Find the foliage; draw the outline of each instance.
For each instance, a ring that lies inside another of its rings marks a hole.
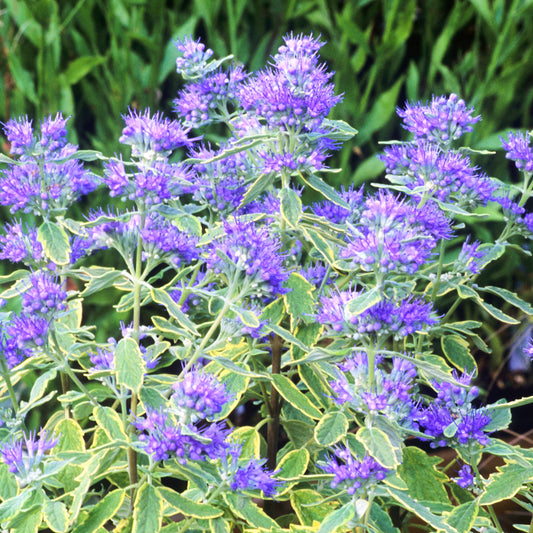
[[[453,94],[399,110],[411,140],[390,142],[379,158],[387,169],[386,184],[335,189],[323,177],[329,155],[357,133],[348,123],[329,116],[339,101],[331,74],[318,54],[323,44],[314,36],[288,35],[267,68],[248,73],[188,37],[178,42],[178,69],[186,81],[174,102],[179,121],[145,110],[124,114],[121,156],[80,149],[66,140],[66,119],[59,113],[34,123],[24,116],[3,125],[12,156],[3,155],[0,203],[22,217],[5,225],[0,240],[0,257],[16,266],[1,278],[0,389],[2,396],[0,524],[9,531],[229,531],[403,531],[416,519],[430,531],[502,531],[493,505],[520,496],[520,505],[530,511],[533,456],[527,449],[501,441],[495,432],[509,427],[512,408],[533,402],[532,398],[481,406],[472,349],[489,350],[478,332],[482,323],[469,317],[457,321],[455,311],[470,303],[480,315],[513,325],[533,308],[508,289],[482,283],[481,272],[533,236],[533,218],[524,208],[532,193],[533,155],[527,135],[509,135],[503,142],[523,181],[517,187],[487,176],[472,164],[470,155],[487,155],[457,145],[479,120],[473,108]],[[86,318],[87,298],[112,290],[114,311],[131,318],[106,341]],[[473,226],[489,212],[498,222],[499,236],[482,244],[471,236]],[[108,191],[113,202],[76,217],[81,198]],[[501,458],[504,464],[487,479],[477,469],[483,454]],[[437,447],[450,449],[454,460],[445,466],[430,452]],[[301,189],[312,189],[321,200],[308,205]],[[121,268],[107,264],[104,250],[112,251]],[[254,417],[243,422],[246,406],[254,406]]]

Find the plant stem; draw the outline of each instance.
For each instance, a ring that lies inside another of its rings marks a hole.
[[[276,469],[279,435],[280,415],[280,400],[278,391],[272,383],[270,397],[270,411],[271,418],[267,426],[267,460],[266,465],[269,470],[273,471]],[[279,374],[281,369],[281,357],[283,340],[276,334],[271,341],[272,361],[271,374]],[[264,505],[265,512],[270,516],[274,517],[277,507],[277,503],[271,500],[265,500]]]
[[[133,338],[137,344],[139,343],[140,331],[140,311],[142,263],[142,238],[139,232],[136,253],[133,315]],[[132,514],[135,497],[135,487],[138,481],[137,460],[137,453],[132,447],[128,447],[128,468],[129,480],[131,488],[130,493],[130,508]],[[131,422],[129,428],[129,433],[133,436],[136,430],[134,424],[137,413],[138,398],[136,393],[132,392],[130,407],[130,416]],[[141,216],[140,228],[143,228],[145,216]]]
[[[3,356],[0,356],[0,368],[2,376],[6,384],[15,414],[15,415],[19,412],[19,407],[13,387],[11,382],[9,369],[7,367],[5,359]]]

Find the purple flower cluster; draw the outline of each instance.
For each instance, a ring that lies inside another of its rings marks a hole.
[[[334,489],[338,487],[346,490],[349,495],[353,495],[357,494],[363,496],[367,490],[386,478],[388,470],[382,466],[370,456],[365,456],[362,460],[356,455],[355,457],[347,447],[339,446],[333,449],[334,454],[328,457],[325,464],[319,465],[322,470],[335,476],[330,486]]]
[[[476,386],[471,386],[472,374],[458,375],[454,370],[453,377],[457,383],[441,382],[433,381],[433,386],[437,392],[437,397],[426,407],[420,408],[417,419],[425,434],[432,438],[431,447],[454,445],[459,445],[469,448],[473,446],[488,444],[489,440],[484,430],[491,420],[486,410],[473,408],[472,402],[478,395],[479,391]]]
[[[530,139],[522,132],[513,133],[511,131],[508,135],[508,140],[506,140],[502,137],[499,137],[506,152],[506,158],[514,161],[516,166],[519,170],[523,170],[527,172],[533,172],[533,150],[530,144]],[[527,135],[531,136],[531,132]]]
[[[410,194],[418,201],[425,195],[432,197],[443,202],[452,202],[464,207],[474,208],[480,205],[486,205],[498,187],[490,178],[479,172],[478,168],[472,166],[468,156],[450,149],[444,149],[439,145],[422,140],[410,143],[396,144],[386,148],[380,158],[384,162],[387,172],[391,175],[391,179],[400,183],[410,189]]]
[[[80,161],[74,159],[77,147],[66,142],[66,120],[58,113],[54,119],[50,117],[41,123],[41,136],[35,136],[31,123],[26,117],[10,121],[4,125],[4,131],[12,147],[12,153],[20,156],[19,163],[8,166],[2,173],[0,191],[0,205],[11,206],[12,213],[21,210],[27,213],[33,212],[47,216],[51,210],[63,210],[82,195],[89,193],[96,188],[96,181],[92,175],[84,169]]]
[[[184,128],[179,122],[165,118],[158,112],[150,117],[150,110],[146,109],[142,114],[135,110],[130,110],[129,115],[124,115],[125,126],[119,141],[123,144],[132,145],[132,155],[135,157],[143,157],[151,160],[155,157],[159,157],[159,152],[164,157],[179,147],[190,146],[194,140],[186,137],[191,128]]]
[[[247,112],[253,112],[258,118],[266,120],[268,126],[299,129],[303,127],[314,131],[321,126],[324,119],[335,105],[340,101],[342,97],[334,95],[334,86],[329,81],[333,73],[327,72],[325,65],[319,63],[317,52],[324,44],[311,36],[290,36],[284,37],[285,45],[280,47],[277,54],[273,57],[273,68],[258,72],[245,84],[241,87],[239,94],[240,103]]]
[[[375,359],[374,383],[370,391],[368,385],[368,359],[365,353],[355,352],[342,363],[338,365],[337,375],[335,380],[328,382],[335,393],[334,401],[340,405],[346,405],[355,411],[367,414],[374,413],[382,414],[392,421],[393,420],[403,427],[416,429],[415,417],[417,412],[417,405],[415,397],[417,372],[415,367],[410,361],[399,358],[392,358],[392,366],[385,364],[384,357],[378,353]]]
[[[247,73],[239,66],[234,65],[226,70],[219,68],[215,71],[204,75],[201,79],[189,83],[178,93],[178,97],[174,101],[174,111],[183,118],[184,122],[192,127],[199,127],[223,118],[228,115],[228,107],[234,107],[237,103],[237,96],[240,85],[247,77]]]
[[[198,368],[195,368],[182,374],[179,380],[172,387],[174,391],[171,397],[171,411],[177,418],[180,423],[186,425],[202,420],[213,421],[217,414],[221,412],[225,405],[233,399],[234,395],[228,391],[225,384],[219,382],[214,375]]]
[[[27,286],[23,294],[22,299],[23,311],[29,314],[40,315],[51,318],[59,311],[65,310],[67,294],[57,279],[44,271],[40,271],[29,275]]]
[[[9,471],[15,474],[19,481],[19,485],[23,487],[39,479],[42,474],[41,466],[45,457],[45,453],[53,448],[59,441],[54,438],[50,438],[48,434],[45,430],[41,430],[38,440],[34,431],[28,435],[23,434],[23,436],[8,442],[0,443],[0,454],[4,463],[8,465]]]
[[[190,36],[186,36],[182,41],[176,41],[175,44],[181,55],[176,59],[176,68],[178,73],[187,78],[193,78],[198,77],[204,74],[206,70],[208,60],[213,55],[213,51],[210,49],[206,49],[204,44],[199,41],[194,41]]]
[[[376,271],[382,275],[391,272],[405,272],[412,275],[431,258],[434,249],[441,238],[448,239],[451,235],[450,222],[441,210],[430,202],[419,208],[389,192],[380,191],[376,196],[367,198],[362,207],[357,226],[354,226],[347,238],[348,242],[345,249],[341,250],[341,256],[365,271]]]
[[[84,234],[77,237],[72,244],[73,255],[77,258],[91,253],[96,250],[111,248],[116,248],[124,257],[131,257],[137,244],[139,233],[142,237],[142,244],[143,248],[142,257],[145,262],[149,260],[156,264],[164,260],[168,260],[178,266],[192,261],[198,257],[199,253],[196,247],[199,238],[180,230],[171,220],[156,213],[147,215],[144,220],[144,226],[140,228],[141,218],[137,213],[115,211],[111,209],[106,213],[101,208],[90,213]]]
[[[464,464],[458,472],[458,477],[454,478],[457,484],[462,488],[467,489],[473,487],[475,483],[475,478],[470,465]]]
[[[164,160],[155,161],[149,166],[141,166],[136,173],[128,174],[121,159],[115,159],[104,164],[104,180],[110,191],[112,197],[118,196],[125,200],[143,201],[147,206],[164,203],[171,199],[181,196],[194,178],[194,174],[190,168],[182,164],[171,164]]]
[[[277,472],[272,472],[265,468],[265,460],[252,457],[248,460],[241,458],[242,450],[242,446],[233,444],[229,447],[227,455],[222,461],[223,473],[223,477],[229,480],[231,490],[238,491],[261,490],[266,497],[270,497],[275,496],[282,482],[272,476]]]
[[[477,274],[481,271],[480,266],[484,258],[488,253],[488,249],[480,250],[479,248],[481,243],[478,241],[470,242],[470,238],[468,235],[462,246],[462,248],[457,259],[454,264],[454,269],[456,272],[465,273]]]
[[[321,298],[317,321],[329,327],[335,332],[347,335],[356,340],[368,340],[377,337],[385,338],[391,336],[395,339],[402,339],[419,331],[426,331],[438,322],[430,302],[426,302],[421,298],[411,297],[397,301],[383,299],[358,315],[349,314],[347,303],[365,294],[353,289],[349,289],[345,291],[332,291],[327,295]]]
[[[37,239],[37,230],[35,226],[29,226],[23,227],[21,222],[6,223],[3,227],[5,234],[0,235],[0,259],[6,259],[14,263],[23,262],[32,266],[38,266],[45,258],[42,245]]]
[[[50,156],[54,153],[60,154],[59,157],[63,157],[67,154],[61,152],[67,145],[66,134],[67,136],[66,123],[70,117],[64,119],[61,113],[57,113],[54,118],[50,115],[41,122],[40,127],[40,136],[35,132],[31,121],[27,116],[9,120],[4,126],[4,132],[8,141],[11,146],[11,154],[17,155],[21,156],[21,160],[31,159],[33,156],[40,155],[44,153]]]
[[[465,133],[472,131],[472,125],[480,120],[481,116],[473,116],[474,111],[473,107],[467,107],[463,99],[459,99],[457,95],[452,93],[448,96],[434,96],[430,104],[424,106],[420,103],[412,104],[407,103],[404,109],[398,109],[398,114],[404,121],[403,127],[414,134],[415,139],[426,139],[432,142],[447,144],[457,139]]]
[[[254,299],[272,299],[278,294],[284,292],[283,283],[289,278],[289,273],[283,264],[283,257],[280,251],[281,244],[278,238],[272,235],[267,227],[262,227],[253,222],[236,219],[232,221],[223,221],[223,235],[211,244],[206,262],[207,268],[225,276],[228,283],[238,277],[240,282],[239,287],[241,292]]]
[[[246,191],[246,179],[255,172],[249,159],[246,154],[242,152],[230,155],[215,161],[209,161],[224,153],[227,147],[222,145],[219,150],[213,150],[209,146],[199,145],[190,152],[195,161],[194,169],[197,175],[194,181],[185,191],[192,194],[195,201],[202,205],[208,206],[212,212],[226,214],[230,213],[236,210],[240,204]]]
[[[201,461],[225,457],[228,445],[226,439],[230,431],[221,424],[211,424],[201,429],[192,425],[180,426],[173,419],[170,414],[162,410],[156,410],[148,409],[144,418],[138,418],[135,424],[138,430],[143,432],[139,437],[140,444],[144,452],[152,456],[154,461],[168,460],[175,457],[180,463],[185,464],[188,460]]]
[[[14,314],[0,324],[0,346],[9,368],[16,366],[42,349],[48,339],[48,332],[55,317],[62,311],[66,309],[66,293],[57,279],[45,271],[39,271],[29,275],[21,286],[22,300],[22,309],[20,314]]]

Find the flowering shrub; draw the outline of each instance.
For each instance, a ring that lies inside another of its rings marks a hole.
[[[523,207],[531,194],[533,152],[525,135],[512,133],[502,143],[524,178],[520,187],[489,178],[470,162],[472,150],[455,146],[480,118],[456,95],[436,97],[428,104],[408,104],[398,111],[412,140],[390,143],[380,156],[387,166],[387,187],[335,191],[317,173],[329,171],[327,157],[356,133],[348,124],[326,118],[340,99],[318,54],[322,43],[311,35],[288,36],[269,66],[255,74],[218,59],[197,40],[178,42],[177,68],[187,81],[175,100],[176,120],[148,111],[129,110],[120,142],[130,147],[120,156],[80,150],[66,141],[66,120],[60,113],[36,126],[26,116],[3,125],[12,157],[2,156],[0,203],[26,215],[5,225],[0,238],[0,257],[14,266],[2,279],[0,326],[2,416],[0,434],[0,525],[14,531],[254,532],[259,531],[404,531],[413,516],[434,532],[502,531],[492,504],[521,495],[520,504],[531,512],[532,453],[498,439],[494,433],[509,426],[512,406],[533,402],[530,398],[481,406],[471,346],[489,350],[476,331],[482,323],[472,320],[455,321],[455,309],[468,299],[489,315],[511,325],[520,321],[498,308],[500,300],[531,316],[533,308],[507,289],[479,285],[479,273],[523,238],[533,237],[533,220]],[[104,344],[84,317],[87,296],[117,288],[116,311],[131,313],[131,321]],[[469,226],[489,205],[499,209],[502,232],[495,242],[481,244],[469,234]],[[107,189],[116,202],[74,219],[71,205],[97,188]],[[482,453],[503,457],[504,465],[488,479],[478,471]],[[433,457],[434,449],[452,449],[455,458],[446,466]],[[123,269],[105,265],[103,249],[113,250]],[[305,206],[301,190],[313,190],[320,201]],[[254,414],[244,423],[246,408]],[[39,440],[34,425],[42,424]]]

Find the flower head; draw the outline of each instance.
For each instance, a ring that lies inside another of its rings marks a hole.
[[[6,224],[2,227],[6,234],[0,235],[0,259],[6,259],[12,262],[23,262],[27,264],[33,264],[40,263],[44,260],[44,256],[42,244],[37,240],[37,228],[34,226],[29,226],[23,227],[21,222],[14,221]]]
[[[206,49],[204,44],[199,41],[194,41],[191,36],[187,36],[181,41],[179,40],[175,42],[176,47],[181,54],[176,60],[176,66],[177,72],[187,78],[194,78],[202,76],[205,73],[209,58],[213,55],[212,49]]]
[[[373,388],[369,389],[368,384],[368,359],[366,353],[356,352],[347,358],[343,363],[339,364],[336,379],[329,383],[335,393],[334,401],[341,405],[346,405],[359,412],[368,413],[379,413],[385,415],[388,419],[408,428],[417,428],[414,415],[417,411],[414,395],[417,390],[415,382],[417,375],[416,367],[409,361],[399,358],[392,358],[392,368],[386,364],[382,355],[378,353],[375,359],[374,378]]]
[[[272,235],[267,227],[262,227],[253,222],[236,219],[232,221],[223,221],[223,227],[224,231],[223,235],[212,243],[207,260],[207,267],[218,273],[224,274],[228,280],[233,279],[237,274],[250,297],[258,299],[265,298],[270,299],[285,291],[282,285],[289,278],[289,273],[283,264],[283,257],[279,251],[281,244],[278,238]]]
[[[184,128],[181,124],[176,121],[165,118],[158,112],[150,117],[150,110],[146,109],[142,114],[135,110],[130,110],[129,115],[123,116],[126,125],[123,130],[119,141],[124,144],[132,146],[132,155],[151,159],[160,156],[165,157],[178,147],[185,146],[190,146],[194,140],[186,137],[191,128]]]
[[[21,487],[25,486],[39,479],[42,474],[41,464],[45,458],[45,452],[52,449],[57,444],[58,440],[54,438],[50,438],[45,430],[41,430],[38,440],[34,431],[28,435],[23,434],[23,436],[13,440],[9,443],[4,443],[0,444],[0,454],[3,460],[9,466],[9,471],[15,474]]]
[[[203,419],[211,421],[222,411],[225,405],[233,399],[234,395],[227,390],[225,384],[219,382],[213,374],[203,371],[198,368],[194,368],[181,375],[180,378],[172,387],[174,391],[171,398],[171,410],[177,417],[180,422],[184,424],[194,423]]]
[[[502,137],[499,137],[506,152],[506,158],[514,161],[516,166],[519,170],[523,170],[527,172],[533,172],[533,150],[530,144],[530,139],[522,132],[513,133],[511,131],[508,135],[508,140],[506,140]],[[531,137],[531,132],[527,135]]]
[[[333,449],[333,455],[328,457],[325,464],[318,466],[326,472],[335,475],[330,487],[334,489],[338,487],[346,490],[349,495],[359,494],[364,495],[367,490],[386,478],[388,470],[382,466],[370,456],[366,456],[362,459],[353,455],[347,447],[339,446]]]
[[[472,125],[480,120],[480,116],[473,116],[474,108],[466,106],[465,102],[452,92],[448,97],[444,96],[433,97],[432,102],[426,106],[419,103],[411,104],[407,103],[404,109],[398,109],[398,114],[404,121],[403,127],[412,132],[416,139],[424,138],[432,142],[447,144],[463,135],[463,133],[472,131]]]

